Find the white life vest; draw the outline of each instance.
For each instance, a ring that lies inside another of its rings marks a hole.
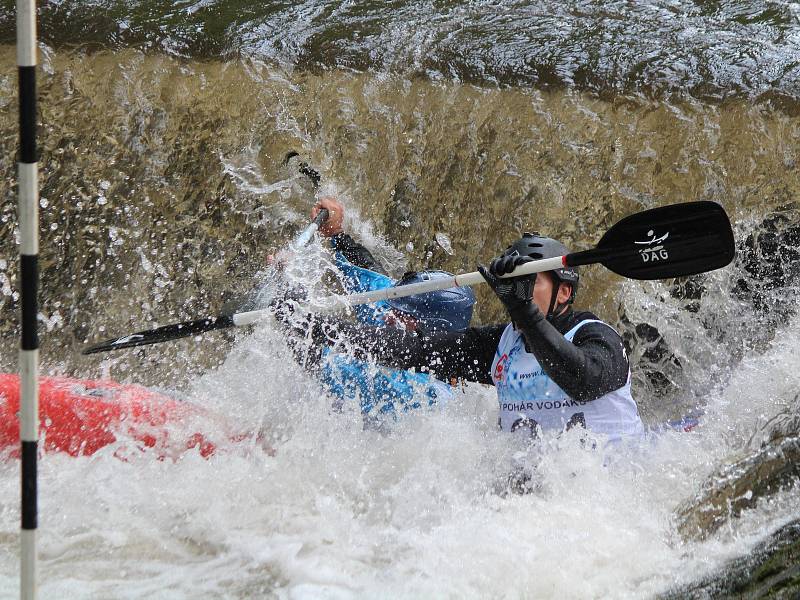
[[[643,434],[643,427],[636,405],[631,395],[631,380],[630,369],[624,386],[592,401],[578,401],[571,398],[546,374],[535,356],[526,351],[524,336],[510,323],[503,332],[492,366],[492,378],[497,391],[500,406],[499,417],[500,428],[505,431],[514,431],[522,427],[529,428],[534,434],[539,426],[543,431],[554,430],[562,431],[578,424],[596,433],[606,434],[613,440],[623,436]],[[605,323],[598,320],[587,319],[580,322],[564,335],[570,343],[578,329],[589,323]]]

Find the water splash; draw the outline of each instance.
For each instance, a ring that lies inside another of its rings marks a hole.
[[[457,401],[437,412],[413,414],[387,436],[363,430],[358,406],[334,413],[322,387],[300,369],[280,334],[268,323],[251,332],[221,333],[113,356],[79,359],[74,352],[100,330],[109,335],[219,311],[227,295],[249,292],[265,271],[266,254],[282,246],[306,223],[313,196],[281,163],[288,149],[301,148],[348,207],[347,229],[392,269],[436,267],[458,272],[490,258],[532,223],[582,250],[621,215],[669,201],[708,198],[722,200],[739,225],[739,236],[798,194],[797,123],[783,114],[745,104],[662,103],[634,98],[612,104],[579,93],[484,89],[353,72],[289,73],[246,61],[228,63],[181,61],[131,50],[115,54],[51,52],[43,87],[43,194],[52,201],[41,216],[58,229],[43,236],[43,314],[61,316],[48,334],[48,368],[188,389],[188,398],[263,436],[275,456],[251,442],[206,461],[190,453],[174,463],[145,455],[121,464],[110,451],[82,460],[43,460],[42,539],[46,596],[248,597],[271,594],[358,597],[498,594],[645,597],[699,577],[750,548],[797,512],[795,491],[782,491],[728,523],[705,541],[684,541],[676,534],[674,508],[697,493],[723,463],[739,459],[753,433],[787,405],[796,386],[795,320],[776,311],[780,290],[757,288],[744,263],[695,281],[703,291],[696,297],[691,283],[622,284],[597,268],[583,271],[582,302],[613,320],[623,307],[631,323],[655,326],[678,360],[669,403],[641,381],[638,396],[651,422],[700,407],[707,422],[694,434],[665,433],[642,453],[623,454],[616,469],[601,468],[602,458],[569,440],[540,461],[542,493],[504,497],[495,491],[515,453],[528,451],[519,441],[495,432],[496,403],[491,390],[469,385]],[[12,503],[0,511],[0,590],[16,589],[18,516]],[[4,311],[17,311],[13,202],[2,206]],[[321,244],[313,244],[287,270],[289,277],[316,290],[331,259]],[[15,116],[4,110],[1,119],[1,197],[12,197]],[[4,369],[16,368],[16,341],[10,320],[2,331]],[[3,463],[0,486],[9,498],[17,496],[17,467]],[[504,318],[495,300],[480,291],[480,321]],[[258,191],[287,180],[289,196]],[[453,255],[434,242],[446,230]],[[566,556],[585,577],[563,568]],[[124,244],[107,245],[113,229]],[[756,315],[754,298],[769,309]]]

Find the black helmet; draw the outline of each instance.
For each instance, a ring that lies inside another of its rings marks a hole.
[[[531,233],[525,232],[522,237],[505,251],[503,255],[510,255],[516,253],[521,256],[527,256],[535,260],[562,256],[570,253],[569,249],[557,240],[543,236],[536,232]],[[579,283],[579,272],[577,267],[563,267],[550,271],[559,282],[571,284],[571,294],[566,304],[570,304],[574,301]],[[554,299],[557,294],[557,285],[554,291]],[[551,311],[555,303],[551,302]]]

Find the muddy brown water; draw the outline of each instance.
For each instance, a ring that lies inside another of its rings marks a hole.
[[[759,216],[796,198],[800,187],[797,163],[800,129],[797,119],[768,105],[736,100],[715,106],[689,100],[673,104],[632,97],[607,102],[579,92],[497,89],[373,74],[288,72],[256,61],[193,61],[127,50],[116,52],[44,52],[40,91],[43,344],[46,364],[90,374],[105,357],[79,358],[76,353],[88,340],[215,312],[228,295],[246,290],[269,252],[281,246],[303,224],[313,199],[310,188],[298,179],[270,193],[256,193],[231,174],[231,165],[255,169],[260,186],[292,178],[280,161],[289,149],[300,151],[346,201],[354,219],[369,222],[380,239],[403,255],[388,253],[388,269],[435,267],[456,271],[473,270],[478,261],[488,261],[524,230],[535,229],[559,237],[576,250],[591,247],[612,223],[631,212],[667,203],[705,199],[722,203],[735,221]],[[16,307],[15,182],[16,107],[12,47],[3,50],[2,156],[2,303],[6,315]],[[615,292],[620,280],[599,267],[586,268],[579,303],[611,319],[618,309]],[[13,367],[15,321],[6,318],[2,327],[4,369]],[[477,323],[503,318],[499,307],[481,288]],[[166,347],[149,349],[141,359],[157,364],[172,354]],[[112,360],[112,375],[125,379],[130,358]],[[188,365],[214,359],[206,352],[180,357]],[[437,233],[448,236],[452,255],[436,242]]]
[[[609,226],[631,212],[675,202],[711,199],[723,205],[733,219],[740,243],[764,216],[791,205],[800,195],[800,120],[784,107],[743,99],[711,103],[689,98],[668,101],[627,94],[608,99],[577,90],[504,89],[379,73],[285,69],[253,59],[223,61],[187,59],[126,48],[115,52],[43,49],[40,75],[41,213],[41,331],[43,372],[99,377],[177,388],[225,358],[239,332],[226,332],[130,351],[84,357],[78,353],[88,342],[221,311],[224,303],[252,289],[268,255],[285,245],[306,222],[315,194],[307,180],[281,161],[288,151],[297,151],[323,175],[323,192],[338,195],[347,205],[349,231],[371,248],[394,276],[407,269],[439,268],[461,273],[489,260],[524,231],[533,229],[558,237],[575,250],[592,247]],[[18,299],[15,158],[17,123],[13,47],[0,50],[0,199],[0,302],[4,316],[0,329],[0,368],[15,371]],[[669,283],[644,288],[647,308],[632,306],[631,284],[597,266],[584,270],[578,304],[621,326],[621,313],[656,318],[659,302],[669,304]],[[680,357],[691,376],[678,387],[706,378],[702,361],[748,351],[746,341],[692,358],[699,329],[684,336],[676,322],[671,337],[688,339]],[[722,307],[727,318],[714,322],[712,306],[702,318],[713,333],[708,348],[737,328],[735,303]],[[504,319],[500,305],[481,287],[475,324]],[[649,383],[635,371],[634,378],[647,419],[668,415],[647,392]],[[755,473],[768,493],[785,485],[785,468],[774,468],[782,486],[769,486],[770,464],[736,472]],[[724,505],[726,489],[710,482],[713,507]],[[683,516],[692,521],[693,504],[688,500]],[[735,264],[729,278],[742,276],[741,265]],[[751,489],[744,480],[729,489]]]

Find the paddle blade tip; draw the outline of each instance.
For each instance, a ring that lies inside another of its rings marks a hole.
[[[694,275],[728,266],[736,256],[734,235],[728,215],[720,204],[710,201],[699,201],[658,207],[628,216],[617,223],[604,235],[596,249],[587,253],[594,255],[594,262],[600,262],[613,272],[629,278],[643,280],[662,279]]]

